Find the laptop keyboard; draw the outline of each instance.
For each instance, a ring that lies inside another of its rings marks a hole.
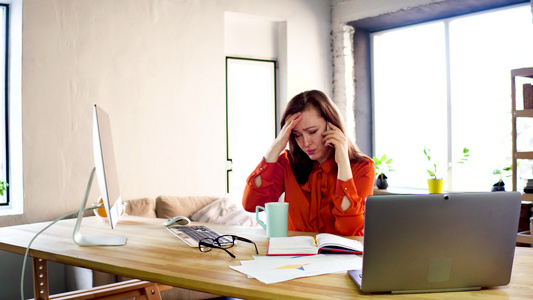
[[[192,226],[172,227],[166,228],[171,232],[187,244],[192,247],[198,247],[198,241],[205,238],[210,238],[214,239],[222,235],[208,227],[203,225],[194,225]],[[231,243],[231,240],[227,239],[218,240],[223,244],[227,244]]]

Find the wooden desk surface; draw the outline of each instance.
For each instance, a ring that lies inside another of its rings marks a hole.
[[[55,224],[37,238],[33,244],[29,255],[37,258],[160,283],[222,295],[248,299],[317,299],[326,298],[351,299],[359,297],[370,297],[377,299],[393,297],[415,299],[444,299],[491,297],[491,299],[515,299],[533,298],[533,248],[517,248],[516,251],[511,283],[506,286],[469,292],[393,295],[388,294],[368,295],[361,294],[347,274],[333,274],[304,278],[268,285],[247,277],[229,267],[230,264],[238,266],[240,260],[252,259],[253,249],[243,243],[235,246],[230,250],[238,257],[234,259],[223,251],[215,250],[207,253],[203,253],[186,245],[175,237],[162,226],[163,219],[156,219],[127,216],[118,223],[116,230],[110,230],[107,224],[94,217],[83,219],[82,232],[86,235],[126,235],[128,239],[126,246],[96,247],[80,247],[73,242],[72,235],[75,220],[64,220]],[[49,223],[36,223],[0,228],[0,250],[23,254],[31,238]],[[223,234],[235,234],[254,240],[257,244],[260,255],[265,255],[267,241],[263,228],[254,228],[208,224],[212,228]]]

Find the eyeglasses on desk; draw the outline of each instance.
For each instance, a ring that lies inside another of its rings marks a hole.
[[[207,238],[201,239],[198,243],[198,247],[201,252],[208,252],[214,249],[221,249],[228,253],[233,259],[236,256],[227,249],[234,247],[236,240],[245,242],[250,243],[254,245],[256,254],[258,253],[257,245],[252,241],[248,239],[234,235],[223,235],[216,238]]]

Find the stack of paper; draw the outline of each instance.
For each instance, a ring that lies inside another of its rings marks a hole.
[[[355,255],[344,255],[340,254],[330,255],[318,254],[320,255],[289,257],[270,257],[264,256],[254,257],[255,260],[241,261],[241,266],[229,266],[233,269],[256,279],[267,284],[285,281],[297,278],[321,275],[332,273],[346,272],[348,270],[362,269],[362,258]]]

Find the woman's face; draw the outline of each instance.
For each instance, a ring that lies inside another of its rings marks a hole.
[[[300,122],[296,125],[292,131],[292,133],[299,147],[308,155],[311,160],[315,160],[321,163],[330,158],[333,152],[333,148],[328,146],[324,145],[324,138],[322,134],[326,129],[326,120],[319,115],[315,108],[311,107],[301,112],[302,118]]]

